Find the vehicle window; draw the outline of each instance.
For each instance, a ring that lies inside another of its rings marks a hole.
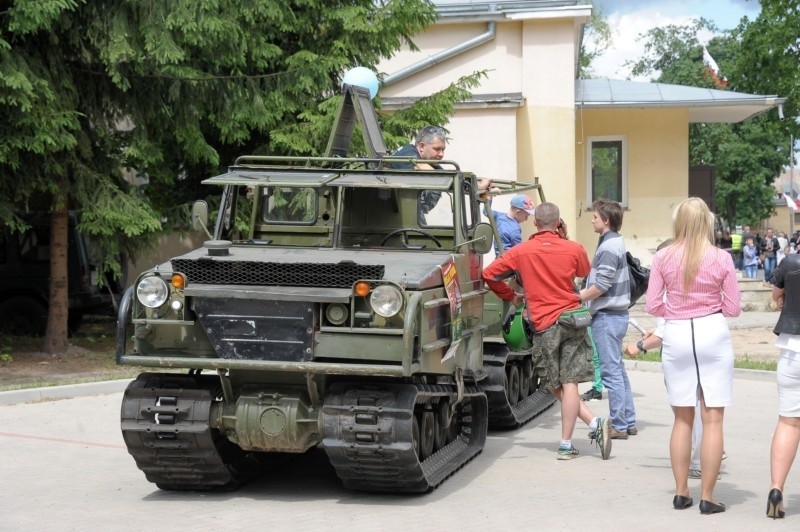
[[[445,227],[452,228],[454,223],[454,217],[453,213],[454,203],[452,193],[448,191],[430,191],[426,190],[420,192],[419,203],[419,222],[421,226],[432,227]],[[467,227],[472,227],[474,218],[471,207],[471,202],[469,192],[465,192],[462,203],[465,207],[464,219]]]
[[[316,222],[317,216],[317,193],[315,189],[310,187],[301,188],[285,187],[266,187],[261,190],[264,197],[262,215],[263,221],[270,223],[295,224],[312,224]]]
[[[50,257],[49,243],[49,228],[33,226],[29,230],[22,233],[17,233],[20,257],[24,261],[48,261]]]

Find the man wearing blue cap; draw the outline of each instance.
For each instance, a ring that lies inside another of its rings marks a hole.
[[[512,197],[508,213],[492,210],[490,215],[493,217],[504,251],[505,251],[522,242],[522,238],[521,223],[527,220],[529,216],[534,214],[534,207],[530,198],[523,194],[519,194]],[[494,243],[495,251],[498,256],[500,252],[497,242]]]

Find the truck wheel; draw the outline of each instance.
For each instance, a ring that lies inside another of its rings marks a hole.
[[[47,310],[44,305],[31,298],[22,296],[12,297],[0,303],[0,330],[7,334],[19,336],[40,336],[44,334],[46,326],[47,316]]]
[[[434,450],[437,451],[446,445],[447,442],[449,414],[449,401],[443,398],[434,407],[435,428],[434,437]]]
[[[420,440],[419,455],[420,461],[423,461],[433,453],[435,436],[435,422],[433,410],[425,409],[420,414]]]
[[[520,395],[520,377],[519,368],[514,364],[509,364],[506,369],[507,377],[507,396],[509,404],[513,405],[518,402]]]

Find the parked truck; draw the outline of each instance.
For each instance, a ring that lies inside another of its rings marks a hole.
[[[29,336],[43,335],[46,329],[49,305],[51,268],[50,257],[50,213],[34,213],[19,214],[29,227],[26,231],[15,232],[4,226],[0,226],[0,333]],[[114,315],[113,303],[124,285],[124,278],[117,282],[107,278],[101,287],[99,283],[98,261],[92,258],[91,241],[80,232],[78,214],[70,211],[68,219],[68,326],[70,333],[76,332],[82,323],[85,314],[97,314]]]
[[[124,394],[121,418],[124,441],[146,478],[164,490],[229,489],[263,472],[270,459],[322,446],[345,487],[356,489],[395,492],[423,492],[434,488],[483,449],[489,426],[518,427],[552,404],[553,396],[538,388],[529,350],[511,351],[500,335],[509,308],[486,289],[481,278],[483,254],[489,251],[496,230],[479,220],[485,194],[477,189],[478,178],[453,162],[439,161],[440,169],[424,171],[394,169],[385,148],[367,90],[347,86],[327,151],[328,158],[242,156],[224,173],[203,182],[221,188],[221,204],[213,229],[203,247],[142,273],[120,301],[117,362],[153,368],[133,381]],[[370,157],[350,158],[346,156],[356,122],[360,125]],[[204,231],[210,218],[205,202],[197,202],[192,213],[197,228]],[[542,198],[539,184],[498,183],[508,191],[530,190]],[[420,199],[432,193],[440,195],[436,208],[423,213]]]

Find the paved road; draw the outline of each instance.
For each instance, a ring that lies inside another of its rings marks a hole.
[[[477,531],[494,530],[754,530],[776,525],[792,531],[800,528],[800,478],[796,472],[789,479],[786,495],[787,518],[779,526],[764,518],[769,480],[769,445],[776,418],[777,396],[773,373],[736,372],[735,405],[726,412],[726,449],[729,456],[716,496],[730,507],[724,515],[701,516],[696,507],[683,511],[672,510],[673,485],[668,457],[668,440],[672,420],[658,365],[641,362],[629,373],[636,396],[640,434],[628,441],[615,441],[611,459],[603,462],[588,442],[583,426],[576,431],[576,445],[584,456],[567,463],[554,460],[560,433],[560,413],[553,407],[535,421],[516,431],[491,432],[484,452],[429,495],[395,496],[345,491],[319,449],[299,457],[270,477],[258,480],[233,493],[217,494],[162,492],[147,482],[123,447],[118,425],[120,393],[43,402],[0,406],[0,480],[0,530],[76,531],[241,529],[383,531],[428,529]],[[607,413],[606,400],[588,403],[600,415]],[[695,499],[699,500],[699,481],[689,481]]]

